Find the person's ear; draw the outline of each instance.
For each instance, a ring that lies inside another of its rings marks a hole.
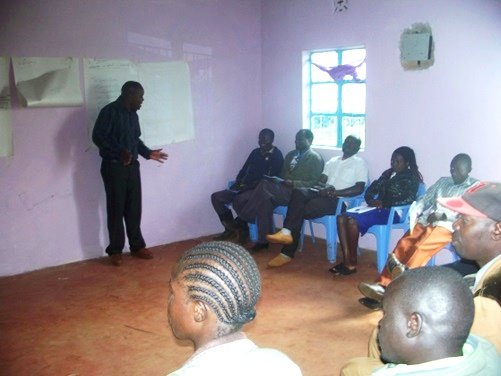
[[[208,311],[206,304],[202,301],[197,301],[195,302],[194,303],[194,313],[193,311],[194,317],[194,321],[198,323],[202,322],[207,319]]]
[[[407,325],[408,332],[407,330],[406,337],[409,338],[413,338],[419,335],[420,334],[423,322],[422,316],[418,312],[414,312],[409,316],[408,320]]]
[[[501,240],[501,222],[496,222],[494,226],[494,230],[492,233],[492,238],[497,241]]]

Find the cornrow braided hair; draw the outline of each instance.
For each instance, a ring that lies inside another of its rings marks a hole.
[[[198,245],[184,253],[178,261],[173,277],[180,280],[184,283],[189,299],[205,302],[216,315],[221,324],[227,327],[224,331],[234,332],[238,330],[246,323],[254,319],[256,314],[255,307],[261,292],[261,280],[258,268],[252,257],[242,246],[229,242],[212,241]]]

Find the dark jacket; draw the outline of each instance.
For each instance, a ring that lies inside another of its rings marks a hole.
[[[253,189],[257,185],[264,175],[274,176],[278,176],[282,168],[283,162],[283,156],[280,150],[276,147],[274,147],[271,152],[265,153],[263,154],[259,148],[254,149],[250,154],[236,178],[236,181],[248,189]]]
[[[378,200],[382,201],[383,207],[388,208],[392,206],[410,204],[416,199],[416,195],[421,181],[410,169],[397,174],[391,178],[392,169],[388,169],[375,181],[369,186],[365,194],[365,199],[367,203],[370,200]]]
[[[141,133],[138,116],[135,111],[128,111],[124,105],[121,95],[117,100],[107,105],[100,111],[93,130],[92,139],[99,149],[100,156],[105,160],[112,161],[121,161],[121,151],[126,150],[132,154],[133,160],[137,160],[139,154],[149,160],[150,149],[146,147],[140,138]]]

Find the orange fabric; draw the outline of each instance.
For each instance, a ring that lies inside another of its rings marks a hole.
[[[412,234],[408,232],[399,240],[393,252],[398,260],[410,268],[425,266],[432,257],[451,241],[452,233],[446,228],[439,226],[435,227],[427,226],[417,223],[414,228]],[[386,268],[385,268],[379,277],[376,283],[386,286],[391,282],[391,276]]]
[[[491,266],[485,273],[474,292],[475,296],[474,300],[475,312],[473,323],[470,333],[484,338],[490,341],[496,348],[501,355],[501,325],[498,324],[501,322],[501,307],[496,300],[482,296],[477,296],[478,292],[488,288],[485,284],[492,283],[499,283],[499,272],[501,269],[501,258]],[[380,350],[377,341],[377,334],[378,328],[376,327],[373,331],[369,340],[368,349],[368,358],[356,358],[349,361],[341,370],[341,375],[346,376],[354,376],[369,375],[376,369],[385,365],[380,359]]]

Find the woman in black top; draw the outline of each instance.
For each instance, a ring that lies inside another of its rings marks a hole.
[[[391,159],[391,168],[383,172],[381,176],[369,186],[365,194],[365,200],[368,206],[375,209],[359,213],[347,212],[337,217],[337,229],[343,255],[343,262],[334,266],[330,271],[335,274],[349,275],[356,272],[358,243],[360,234],[364,235],[372,225],[378,225],[387,223],[391,206],[411,204],[415,199],[419,186],[423,179],[417,167],[414,151],[405,145],[394,150]],[[396,214],[395,223],[399,222],[400,218]]]

